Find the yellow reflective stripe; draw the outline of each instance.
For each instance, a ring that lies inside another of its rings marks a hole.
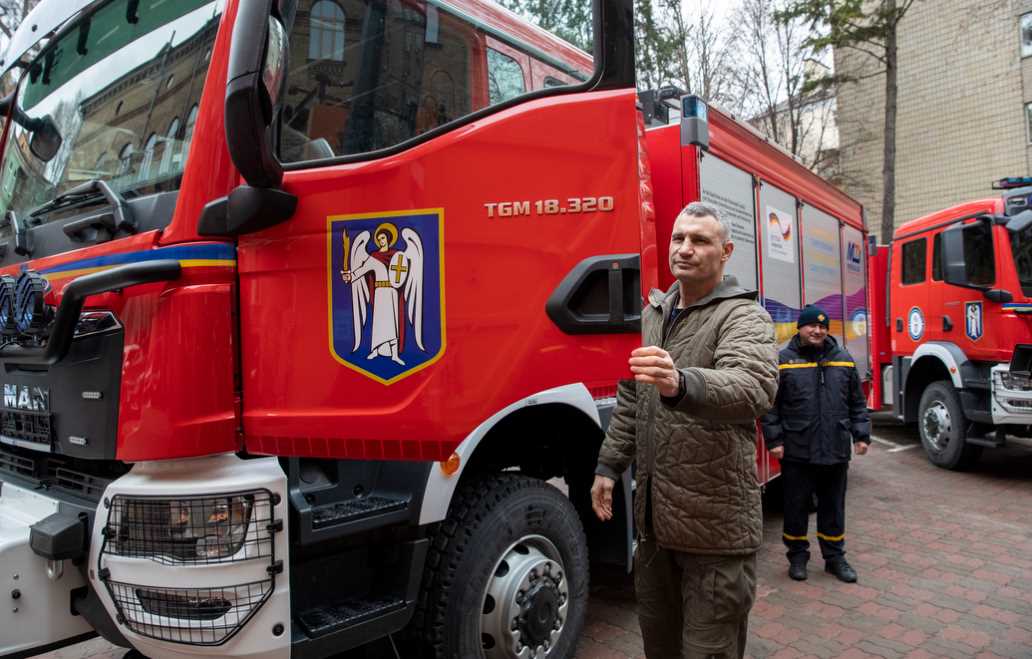
[[[821,363],[824,366],[830,366],[851,367],[855,367],[855,362],[847,361],[829,361]]]
[[[829,536],[820,532],[817,532],[817,537],[826,541],[833,542],[838,542],[844,540],[844,534],[836,536]]]
[[[779,370],[789,369],[808,368],[815,368],[819,365],[815,362],[808,362],[810,363],[780,364],[779,366]]]
[[[806,535],[800,536],[796,536],[790,535],[786,533],[783,533],[783,538],[787,540],[802,540],[804,541],[809,539]]]

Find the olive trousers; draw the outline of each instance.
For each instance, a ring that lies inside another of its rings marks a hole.
[[[748,614],[754,602],[756,589],[756,554],[740,555],[708,555],[692,554],[660,548],[652,538],[639,541],[634,561],[635,584],[639,621],[643,636],[645,653],[648,659],[691,659],[744,657],[746,647]]]

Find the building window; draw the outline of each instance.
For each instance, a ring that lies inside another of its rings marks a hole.
[[[1020,19],[1021,58],[1032,56],[1032,13],[1025,13]]]
[[[323,60],[344,61],[345,32],[345,13],[337,3],[331,0],[319,0],[313,4],[309,19],[309,39],[308,58],[312,60]]]
[[[903,285],[920,283],[925,280],[926,268],[926,258],[927,242],[926,238],[922,238],[902,244],[902,281]]]
[[[1028,144],[1032,144],[1032,103],[1026,103],[1024,107],[1025,107],[1025,112],[1027,140]]]

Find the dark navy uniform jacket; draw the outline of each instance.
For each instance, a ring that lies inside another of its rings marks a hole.
[[[762,428],[768,449],[784,445],[785,454],[783,459],[824,465],[848,462],[851,457],[851,444],[855,442],[870,443],[870,422],[857,368],[851,355],[830,335],[819,348],[802,347],[798,333],[779,354],[779,385],[774,406],[762,419]]]

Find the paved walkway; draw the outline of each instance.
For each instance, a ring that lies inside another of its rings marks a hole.
[[[765,514],[765,545],[760,553],[758,598],[750,619],[749,657],[999,657],[1032,658],[1032,442],[1015,442],[1007,448],[988,452],[971,473],[948,472],[930,465],[912,432],[885,426],[875,434],[901,446],[878,441],[868,455],[857,459],[850,470],[847,510],[847,546],[850,561],[861,576],[858,584],[842,584],[824,572],[822,560],[812,560],[809,581],[790,581],[781,543],[781,514],[772,511]],[[576,659],[612,659],[644,656],[630,586],[625,579],[607,578],[593,589],[586,629]],[[811,517],[811,536],[816,519]]]
[[[995,657],[1032,658],[1032,442],[1016,443],[1004,450],[988,451],[972,473],[949,472],[931,466],[909,431],[884,426],[876,431],[881,441],[851,467],[847,509],[847,545],[850,560],[861,576],[858,585],[842,584],[823,572],[820,559],[811,562],[811,578],[805,582],[790,581],[780,541],[781,515],[771,510],[765,516],[765,545],[760,554],[758,600],[752,614],[748,652],[751,657]],[[620,574],[596,575],[585,632],[576,659],[619,659],[644,656],[629,579]],[[123,653],[97,640],[47,655],[52,659],[115,659]]]

